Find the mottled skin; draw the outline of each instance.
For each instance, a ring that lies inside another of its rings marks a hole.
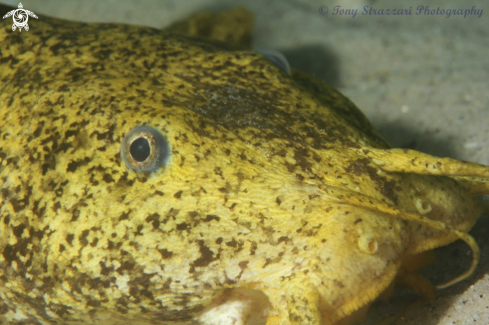
[[[414,255],[461,238],[471,243],[466,233],[484,210],[473,195],[487,192],[488,167],[430,156],[413,151],[392,149],[350,101],[326,84],[296,71],[290,78],[262,56],[249,50],[233,50],[229,45],[174,34],[154,29],[112,24],[82,24],[40,17],[26,34],[12,33],[9,22],[3,20],[0,34],[0,168],[2,204],[0,208],[0,322],[12,324],[246,324],[321,324],[350,323],[397,280],[430,298],[435,288],[416,273],[423,260]],[[169,141],[173,153],[167,166],[153,173],[136,173],[125,166],[119,153],[124,134],[138,125],[149,125],[160,131]]]

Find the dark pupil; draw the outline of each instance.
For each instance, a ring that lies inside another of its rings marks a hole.
[[[141,137],[132,142],[130,146],[130,152],[132,156],[136,161],[141,162],[145,161],[149,156],[151,152],[149,143],[147,139]]]

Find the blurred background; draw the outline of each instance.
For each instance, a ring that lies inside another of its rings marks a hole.
[[[484,1],[462,2],[458,1],[344,0],[226,0],[24,0],[24,8],[39,14],[86,22],[120,22],[162,28],[193,13],[205,10],[218,11],[240,5],[246,7],[256,15],[253,43],[254,49],[273,49],[281,51],[288,59],[292,67],[320,78],[337,88],[358,106],[393,146],[413,149],[436,155],[489,164],[489,3]],[[481,262],[474,276],[460,284],[440,292],[440,299],[407,313],[397,324],[489,324],[489,219],[483,216],[472,232],[481,247]],[[463,272],[470,264],[470,251],[462,242],[438,250],[439,260],[425,274],[436,283],[441,283]],[[375,303],[366,324],[374,324],[416,300],[416,294],[401,292],[387,302]],[[424,14],[427,6],[431,9],[480,10],[474,15],[436,15]],[[398,9],[411,10],[411,15],[393,15],[379,14],[380,9]],[[339,9],[359,10],[354,18],[352,14],[340,15]],[[0,1],[17,8],[18,1]],[[35,28],[35,19],[31,18],[30,28]],[[419,5],[423,7],[421,14],[417,15]]]

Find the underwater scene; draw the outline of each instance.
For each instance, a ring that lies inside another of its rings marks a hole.
[[[22,1],[0,0],[0,324],[87,324],[260,325],[489,324],[489,94],[488,90],[489,7],[486,2],[353,0],[264,0]]]

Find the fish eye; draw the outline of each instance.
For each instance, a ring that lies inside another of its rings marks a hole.
[[[256,51],[264,56],[269,60],[276,66],[289,75],[291,75],[291,69],[288,61],[285,56],[281,53],[277,51],[268,49],[263,49],[265,50],[258,50]]]
[[[142,137],[139,137],[132,142],[129,147],[130,149],[130,153],[131,155],[136,161],[141,162],[145,161],[150,155],[151,153],[151,148],[149,142],[146,138]]]
[[[121,147],[121,156],[126,166],[131,169],[137,172],[151,172],[156,170],[162,166],[168,163],[171,153],[170,146],[167,140],[160,132],[149,126],[138,126],[129,131],[124,138]]]

